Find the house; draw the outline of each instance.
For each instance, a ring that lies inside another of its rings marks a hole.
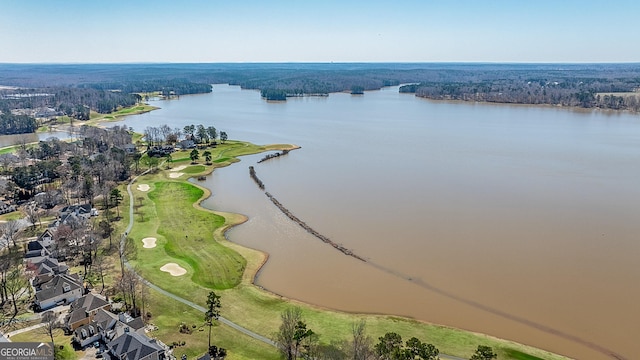
[[[136,151],[136,145],[134,144],[125,144],[122,148],[125,152],[127,154],[134,154]]]
[[[46,310],[55,306],[63,304],[69,304],[82,296],[84,292],[82,282],[77,274],[57,274],[48,281],[40,284],[36,289],[34,304],[39,310]]]
[[[65,319],[65,328],[70,331],[73,331],[82,325],[88,324],[92,321],[99,310],[109,310],[111,306],[106,300],[105,298],[100,295],[89,293],[71,303],[69,313]]]
[[[107,332],[114,327],[118,320],[118,316],[102,308],[97,310],[95,315],[91,321],[79,325],[72,331],[72,341],[79,345],[82,348],[96,341],[100,340],[105,341]],[[91,329],[88,325],[92,325],[94,329],[97,329],[99,337],[94,334],[92,334]],[[70,330],[68,321],[66,325],[66,330]]]
[[[165,145],[163,146],[154,146],[148,149],[146,154],[150,157],[165,157],[169,155],[175,151],[175,148],[172,146]]]
[[[38,108],[35,112],[34,117],[39,118],[47,118],[57,116],[60,114],[55,109],[46,107],[41,107],[43,108]]]
[[[77,216],[82,217],[87,220],[91,215],[91,211],[92,209],[90,204],[83,204],[81,205],[72,205],[64,207],[60,212],[60,217],[61,219],[71,214],[75,214]]]
[[[38,263],[49,257],[51,253],[47,248],[37,241],[33,241],[28,243],[25,255],[24,256],[25,261],[32,264]]]
[[[10,205],[7,203],[0,201],[0,215],[12,212],[16,210],[16,208],[14,205]]]
[[[74,309],[67,317],[65,327],[67,331],[72,330],[73,341],[81,347],[85,347],[95,341],[100,340],[107,344],[128,333],[136,333],[146,337],[144,329],[145,327],[141,317],[133,318],[126,313],[114,314],[107,310],[107,306],[98,307],[93,316],[84,316],[84,314],[90,314],[91,310],[79,312],[84,309]],[[80,303],[80,301],[72,304],[72,308]],[[99,337],[92,330],[99,332]],[[95,305],[86,309],[96,308]],[[85,300],[83,305],[87,305],[87,300]]]
[[[54,244],[54,240],[53,231],[50,229],[45,229],[43,233],[38,237],[37,241],[41,243],[44,247],[49,248]]]
[[[52,277],[59,274],[66,274],[69,269],[67,265],[63,262],[61,262],[54,258],[50,257],[46,257],[41,260],[37,262],[29,261],[27,258],[27,267],[33,270],[36,276],[47,275],[51,275]]]
[[[98,341],[102,338],[102,334],[99,329],[95,323],[91,322],[80,326],[73,332],[73,341],[75,342],[83,348],[91,344],[96,341]]]
[[[161,360],[166,359],[165,349],[159,344],[157,340],[149,338],[136,332],[130,331],[128,330],[122,335],[107,343],[107,350],[111,358],[124,360],[125,359],[134,360]]]
[[[196,145],[194,141],[190,139],[186,139],[179,142],[178,145],[182,150],[191,149],[197,148],[196,147]]]

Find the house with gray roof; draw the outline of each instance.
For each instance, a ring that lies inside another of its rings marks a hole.
[[[77,326],[72,330],[72,341],[82,347],[89,345],[95,341],[100,340],[107,344],[126,334],[133,333],[146,337],[144,329],[145,327],[141,317],[134,318],[125,313],[121,313],[117,315],[106,310],[106,307],[100,307],[90,321],[85,321],[88,317],[82,318],[79,314],[77,310],[72,311],[67,318],[66,327],[68,331],[74,322]],[[96,336],[92,329],[100,333]]]
[[[24,256],[25,261],[29,263],[37,263],[41,262],[50,256],[51,252],[38,241],[33,241],[28,243],[27,250]]]
[[[73,333],[73,341],[75,342],[82,348],[86,347],[94,342],[102,339],[102,333],[98,327],[94,322],[89,322],[91,323],[84,324],[78,327]]]
[[[46,310],[57,305],[65,304],[69,304],[82,296],[84,292],[84,290],[82,282],[77,274],[57,274],[50,280],[39,285],[36,289],[34,304],[39,310]]]
[[[57,259],[49,257],[45,257],[40,261],[35,262],[33,261],[28,261],[30,267],[34,268],[35,275],[40,275],[51,274],[49,275],[66,274],[69,269],[66,263],[58,261]]]
[[[73,331],[82,325],[89,324],[94,318],[99,310],[109,310],[111,306],[109,302],[107,302],[105,298],[98,294],[88,293],[71,303],[69,313],[65,319],[65,328],[69,331]]]
[[[91,216],[91,205],[89,204],[84,204],[80,205],[70,205],[63,208],[60,212],[60,216],[61,218],[65,216],[73,213],[77,216],[81,216],[87,219]]]
[[[162,360],[166,359],[165,349],[154,339],[149,338],[136,332],[126,331],[124,334],[107,343],[107,351],[111,359],[126,360]]]

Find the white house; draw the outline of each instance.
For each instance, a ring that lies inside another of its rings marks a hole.
[[[50,280],[39,285],[36,291],[34,303],[36,307],[42,310],[46,310],[57,305],[68,304],[83,296],[84,290],[82,282],[77,274],[57,274]]]

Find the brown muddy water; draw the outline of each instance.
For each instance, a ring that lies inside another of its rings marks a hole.
[[[285,156],[256,164],[263,155],[247,156],[239,163],[220,170],[200,184],[212,189],[213,196],[203,203],[207,207],[246,214],[251,220],[227,233],[231,241],[268,252],[271,258],[258,276],[257,284],[271,291],[317,305],[354,312],[395,314],[497,336],[581,359],[634,358],[640,351],[640,266],[640,115],[575,111],[568,109],[427,101],[397,92],[397,86],[357,96],[336,93],[324,98],[295,98],[283,103],[266,103],[257,92],[216,84],[213,93],[153,103],[163,109],[125,119],[125,124],[141,132],[146,126],[202,124],[227,132],[230,138],[260,143],[293,143],[303,147]],[[340,252],[307,233],[276,208],[249,177],[249,165],[254,166],[267,191],[312,228],[367,260],[363,262]]]

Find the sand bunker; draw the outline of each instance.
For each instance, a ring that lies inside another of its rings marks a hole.
[[[169,174],[169,177],[172,178],[178,178],[183,175],[185,174],[181,172],[173,172]]]
[[[187,272],[186,270],[175,263],[168,263],[163,266],[159,269],[162,271],[170,273],[170,275],[175,276],[179,276],[183,275]]]
[[[180,166],[179,166],[170,170],[172,172],[177,172],[182,170],[188,167],[186,165],[182,165]]]
[[[137,190],[142,191],[144,192],[149,191],[150,187],[148,184],[140,184],[137,186]]]
[[[152,248],[156,247],[156,241],[157,239],[153,237],[148,237],[143,239],[142,238],[143,245],[144,243],[143,248]]]

